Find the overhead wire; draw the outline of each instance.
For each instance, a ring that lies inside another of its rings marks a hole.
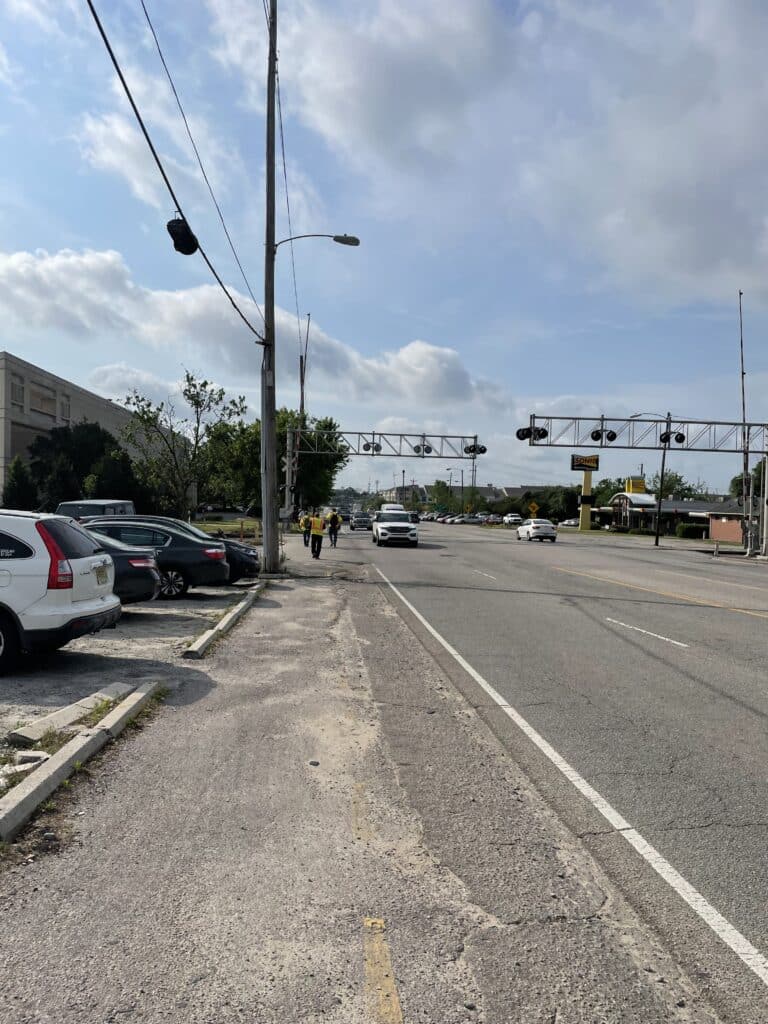
[[[140,113],[105,30],[91,0],[86,0],[91,13],[138,123],[176,209],[181,218],[188,223],[178,199]],[[253,325],[240,308],[220,276],[198,240],[198,246],[201,256],[237,314],[262,345],[265,339]]]
[[[279,72],[276,76],[276,91],[282,162],[289,238],[293,234],[290,201],[288,185],[281,98]],[[290,248],[292,276],[297,326],[298,351],[301,356],[302,349],[301,320],[299,305],[293,240],[289,242]]]
[[[183,121],[188,136],[203,177],[236,263],[239,269],[247,290],[263,322],[264,316],[247,277],[226,224],[221,208],[216,198],[210,181],[205,169],[174,82],[166,61],[155,29],[144,1],[140,0],[141,6],[158,52],[159,57],[164,69]]]

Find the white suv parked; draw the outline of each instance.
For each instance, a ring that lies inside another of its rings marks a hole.
[[[19,652],[55,649],[78,637],[115,624],[121,615],[121,601],[113,593],[114,569],[111,557],[99,547],[97,540],[68,517],[0,509],[0,673],[12,666]]]
[[[372,542],[380,546],[392,543],[404,543],[414,546],[418,546],[418,526],[410,521],[410,515],[406,510],[396,511],[381,511],[375,515],[372,530]]]

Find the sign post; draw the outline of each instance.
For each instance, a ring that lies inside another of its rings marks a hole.
[[[531,517],[535,518],[536,514],[539,510],[539,505],[535,501],[531,501],[528,506],[528,509],[530,513]]]
[[[592,493],[592,472],[599,470],[599,455],[571,455],[571,467],[572,471],[582,470],[583,474],[582,492],[580,499],[579,530],[588,532],[591,528],[591,513],[594,497]]]

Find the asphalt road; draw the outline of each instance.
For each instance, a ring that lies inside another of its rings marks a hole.
[[[768,647],[768,565],[628,540],[563,533],[556,544],[516,542],[515,532],[422,523],[419,549],[373,547],[368,534],[344,534],[338,549],[325,557],[371,560],[435,630],[653,847],[683,879],[664,882],[628,842],[492,702],[392,594],[392,600],[417,633],[454,677],[568,825],[578,834],[692,977],[698,978],[726,1020],[768,1020],[768,976],[758,954],[768,954],[768,873],[765,866],[768,831],[768,699],[765,670]],[[694,914],[679,894],[688,882],[707,902],[702,915]],[[742,959],[721,939],[732,937],[729,925],[758,950],[756,960],[745,944]]]

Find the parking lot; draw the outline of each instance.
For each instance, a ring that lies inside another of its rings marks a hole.
[[[9,731],[91,694],[109,683],[128,682],[137,685],[145,681],[157,681],[171,689],[178,685],[190,667],[180,657],[193,639],[210,627],[233,605],[243,597],[250,584],[244,582],[221,588],[197,588],[188,592],[184,598],[171,601],[158,600],[124,607],[120,621],[115,628],[81,638],[46,656],[24,657],[16,671],[0,678],[0,747]]]

